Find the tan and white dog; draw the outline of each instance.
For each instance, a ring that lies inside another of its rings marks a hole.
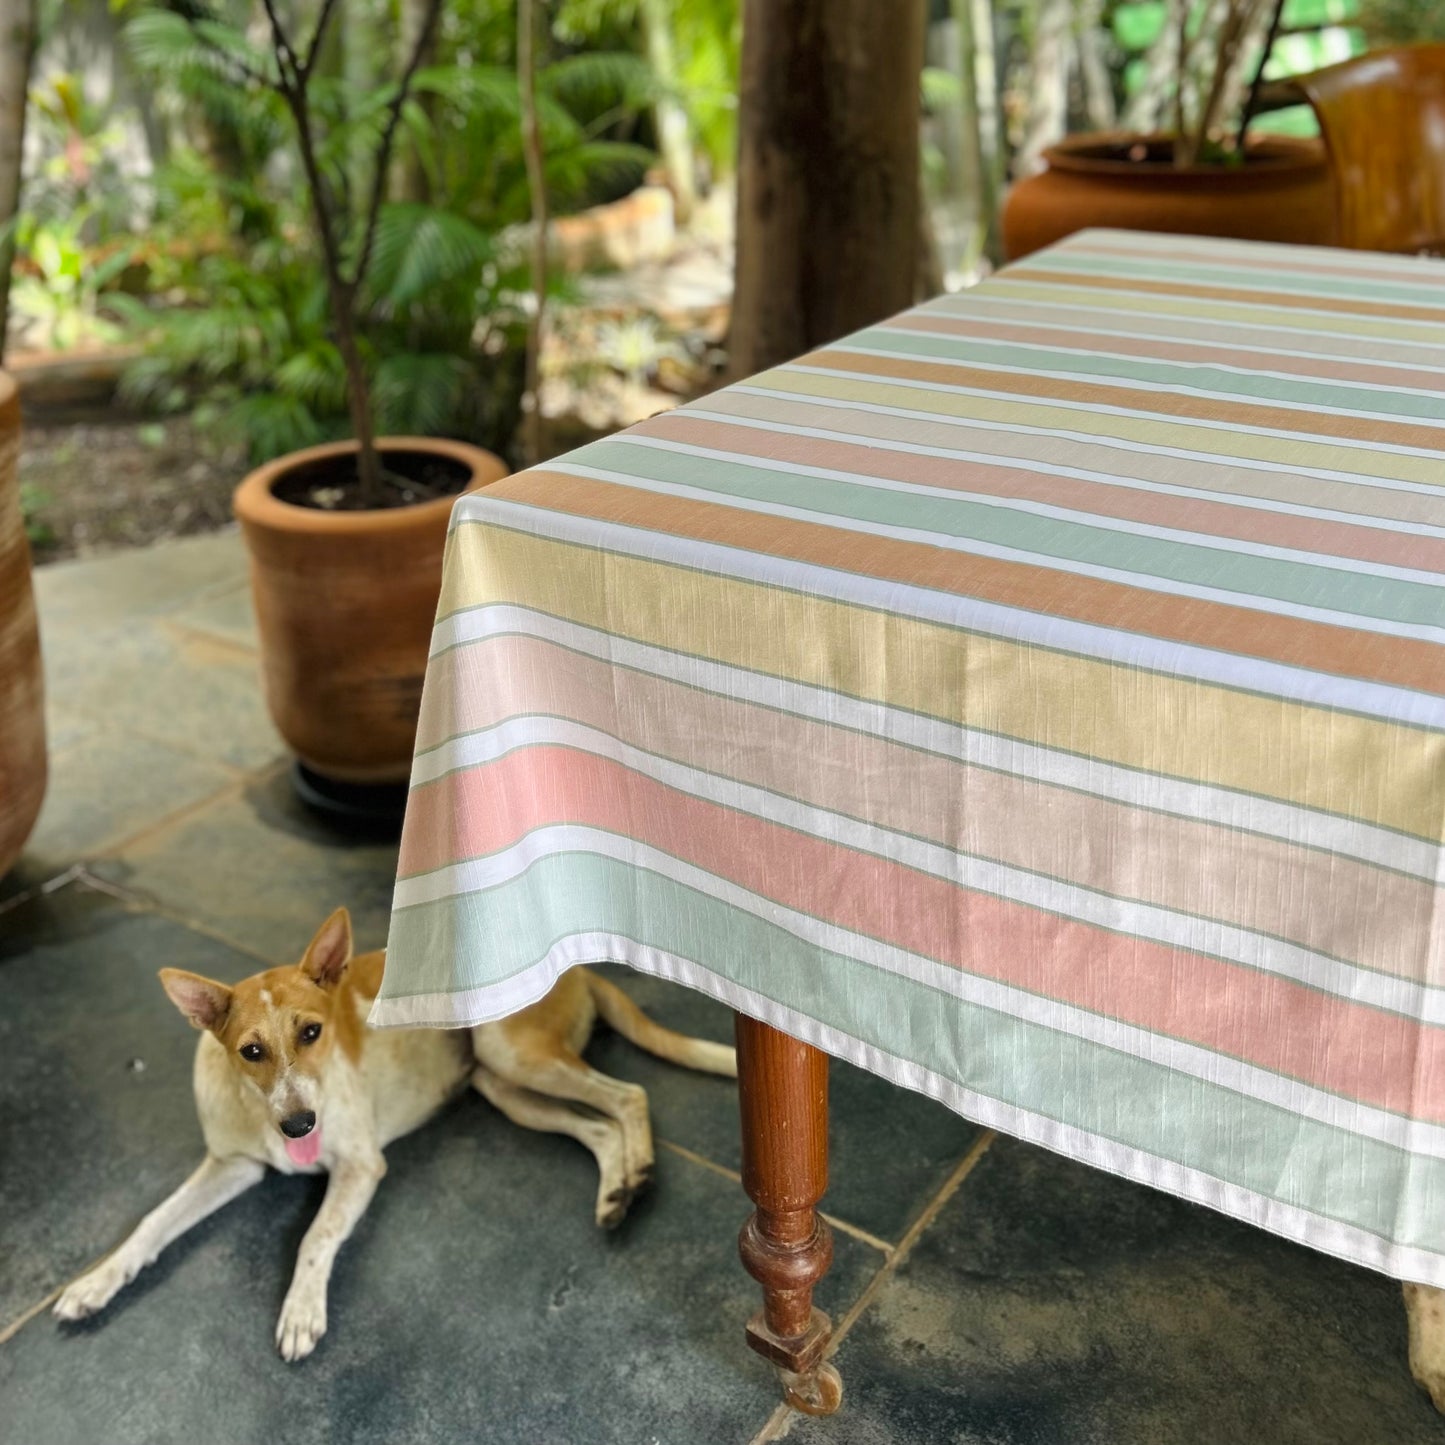
[[[503,1021],[467,1030],[369,1030],[365,1021],[380,984],[385,955],[377,951],[354,959],[348,912],[340,908],[321,927],[298,965],[267,970],[231,987],[182,970],[162,969],[161,984],[184,1016],[201,1031],[194,1066],[195,1096],[207,1152],[198,1169],[111,1254],[62,1292],[54,1311],[63,1320],[79,1320],[101,1309],[172,1241],[259,1181],[268,1166],[284,1173],[329,1173],[325,1199],[304,1238],[276,1331],[277,1347],[288,1361],[309,1355],[327,1328],[327,1286],[335,1257],[368,1205],[385,1169],[385,1145],[418,1127],[469,1082],[511,1120],[527,1128],[569,1134],[593,1152],[600,1167],[596,1222],[613,1228],[650,1179],[654,1158],[647,1099],[642,1087],[613,1079],[590,1067],[581,1056],[599,1016],[630,1041],[673,1063],[735,1078],[735,1052],[725,1045],[683,1037],[654,1023],[616,986],[585,968],[568,971],[544,1000]]]

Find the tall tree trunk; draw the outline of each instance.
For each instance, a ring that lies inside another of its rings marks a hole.
[[[1065,135],[1067,127],[1068,80],[1072,57],[1070,43],[1072,12],[1071,0],[1040,0],[1036,15],[1029,74],[1031,85],[1026,129],[1017,160],[1017,175],[1029,176],[1043,167],[1042,152]]]
[[[975,105],[981,166],[980,210],[983,252],[995,265],[1003,261],[1000,226],[1000,198],[1006,181],[1006,161],[999,91],[996,43],[991,0],[954,0],[954,12],[962,24],[966,17],[967,48],[971,48]]]
[[[35,0],[0,0],[0,227],[5,227],[5,240],[0,249],[0,361],[4,356],[7,329],[9,284],[15,243],[10,228],[19,208],[22,173],[24,129],[30,70],[35,40]]]
[[[678,222],[686,223],[695,207],[697,190],[692,129],[687,113],[677,98],[679,83],[672,24],[673,0],[640,0],[638,11],[648,62],[655,76],[667,92],[656,101],[653,107],[659,149],[672,186]]]
[[[545,157],[536,103],[536,58],[537,18],[534,0],[519,0],[517,55],[523,149],[530,194],[532,223],[531,278],[534,300],[527,341],[525,395],[525,447],[528,464],[535,465],[543,460],[545,440],[541,390],[541,363],[545,332],[545,313],[547,282],[548,211],[545,178]]]
[[[403,138],[394,163],[391,192],[399,199],[414,202],[424,202],[430,199],[430,187],[425,167],[415,145],[407,138]],[[399,19],[399,53],[404,57],[412,54],[426,31],[429,6],[428,0],[400,0]],[[435,41],[433,36],[426,41],[421,62],[422,67],[432,64]],[[430,117],[434,109],[430,95],[416,96],[414,103]]]
[[[739,377],[767,368],[909,306],[913,298],[919,226],[919,95],[924,33],[924,0],[744,0],[741,84],[736,283],[730,344],[732,373]]]
[[[1117,113],[1112,86],[1103,50],[1104,33],[1102,16],[1104,0],[1081,0],[1077,7],[1075,19],[1075,39],[1078,69],[1086,114],[1090,128],[1097,130],[1111,130],[1117,125]]]

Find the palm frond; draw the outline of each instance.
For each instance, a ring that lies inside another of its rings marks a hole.
[[[384,357],[375,369],[373,395],[378,427],[384,432],[433,435],[446,433],[457,417],[476,374],[465,358],[452,353],[401,353]]]
[[[459,279],[479,280],[480,270],[493,253],[492,237],[462,216],[419,203],[395,203],[384,207],[379,217],[367,287],[376,300],[392,307],[403,307]]]

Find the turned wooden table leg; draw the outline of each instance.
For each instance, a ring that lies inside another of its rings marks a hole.
[[[763,1309],[747,1324],[748,1345],[778,1368],[789,1404],[812,1414],[830,1414],[841,1401],[841,1383],[834,1367],[823,1358],[831,1333],[831,1320],[812,1304],[812,1288],[832,1264],[832,1232],[815,1208],[827,1185],[828,1055],[760,1022],[738,1014],[736,1022],[744,1188],[757,1207],[740,1232],[739,1247],[744,1267],[763,1287]]]

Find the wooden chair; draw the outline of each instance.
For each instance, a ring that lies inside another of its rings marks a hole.
[[[1339,245],[1384,251],[1445,254],[1445,44],[1427,44],[1371,53],[1263,89],[1273,102],[1306,99],[1316,113],[1330,157],[1335,186]]]

